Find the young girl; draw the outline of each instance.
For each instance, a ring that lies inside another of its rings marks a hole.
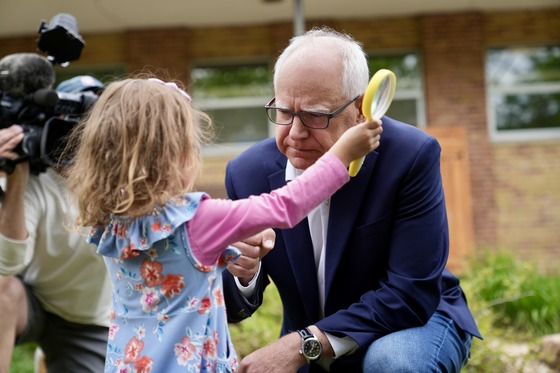
[[[88,241],[96,244],[98,253],[103,254],[113,285],[113,318],[111,322],[105,372],[231,372],[237,368],[237,358],[229,335],[222,291],[222,271],[240,255],[239,250],[227,246],[271,227],[286,228],[295,226],[313,209],[349,180],[347,167],[352,160],[360,158],[377,147],[381,128],[378,121],[362,123],[347,131],[317,163],[286,186],[271,193],[235,201],[210,198],[207,194],[192,191],[201,164],[200,148],[205,138],[204,125],[210,123],[208,116],[192,107],[189,95],[172,83],[165,83],[156,79],[129,79],[109,84],[86,119],[75,129],[73,141],[76,145],[74,162],[67,171],[67,183],[78,202],[79,214],[76,227],[92,226]]]

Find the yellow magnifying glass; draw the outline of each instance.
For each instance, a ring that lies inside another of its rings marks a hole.
[[[362,105],[362,113],[366,118],[367,120],[380,119],[387,111],[394,97],[396,86],[396,77],[394,73],[387,69],[379,69],[372,77],[364,94]],[[365,157],[352,161],[349,167],[349,175],[355,177],[360,170]]]

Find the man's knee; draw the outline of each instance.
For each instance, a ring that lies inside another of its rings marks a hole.
[[[414,343],[409,343],[412,341],[405,341],[398,338],[381,338],[370,345],[365,356],[363,363],[363,373],[384,372],[401,372],[405,373],[418,372],[429,372],[433,371],[434,362],[428,357],[417,353],[420,349],[414,348]]]
[[[436,314],[427,324],[421,327],[406,329],[387,335],[375,341],[369,346],[364,359],[364,372],[459,372],[465,362],[469,352],[469,347],[458,332],[454,323],[444,315]]]

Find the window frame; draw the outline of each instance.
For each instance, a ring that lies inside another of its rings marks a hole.
[[[542,44],[540,45],[527,45],[487,46],[485,51],[484,68],[485,83],[487,128],[490,140],[495,143],[504,142],[527,142],[556,140],[560,139],[560,127],[552,128],[533,128],[517,129],[499,130],[497,127],[497,119],[496,112],[492,97],[494,93],[502,95],[514,94],[543,94],[560,93],[560,80],[556,82],[527,83],[523,83],[507,86],[493,86],[490,81],[487,70],[487,65],[488,51],[496,49],[516,49],[520,48],[525,49],[546,47],[550,45]]]
[[[382,57],[399,56],[405,57],[408,54],[414,54],[418,60],[418,70],[419,86],[417,89],[411,88],[403,88],[399,87],[399,76],[396,76],[397,80],[397,86],[393,100],[393,101],[414,99],[415,101],[416,116],[417,124],[407,123],[420,128],[426,128],[427,124],[426,113],[425,88],[425,84],[423,72],[423,55],[419,49],[378,49],[365,51],[369,65],[369,60],[378,56]],[[374,75],[376,71],[370,71],[370,79]],[[391,69],[388,65],[386,68]],[[392,118],[398,120],[398,118]]]

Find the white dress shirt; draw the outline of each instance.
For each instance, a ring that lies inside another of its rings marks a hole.
[[[330,207],[330,197],[322,203],[307,216],[312,241],[319,288],[319,296],[321,307],[321,318],[324,318],[325,292],[325,269],[327,232]],[[351,337],[338,337],[325,332],[334,352],[334,358],[353,352],[359,346]],[[258,272],[252,281],[245,287],[235,278],[236,283],[242,294],[246,297],[250,297],[254,290],[255,284],[255,280],[258,276]],[[303,173],[303,170],[297,169],[288,161],[286,168],[286,182],[293,180],[298,176]],[[331,361],[320,361],[321,364],[327,371]]]

